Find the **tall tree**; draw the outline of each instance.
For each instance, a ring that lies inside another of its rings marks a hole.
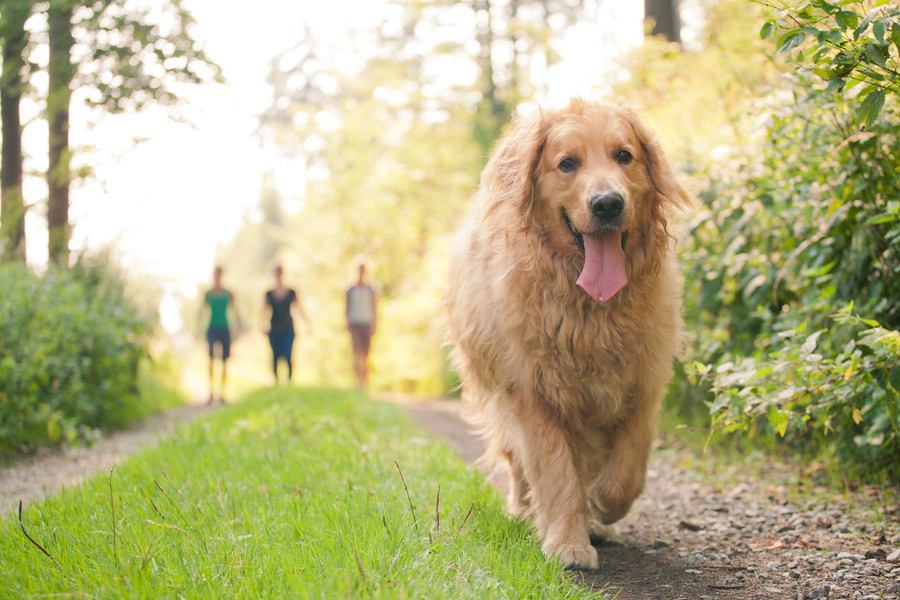
[[[652,24],[651,33],[655,35],[661,35],[671,42],[680,43],[681,38],[680,33],[680,29],[679,0],[645,0],[645,19],[651,20]]]
[[[128,0],[50,0],[47,6],[50,37],[48,100],[49,145],[48,188],[49,257],[53,263],[64,265],[68,262],[68,243],[71,226],[68,219],[71,151],[69,143],[69,112],[73,89],[89,89],[87,105],[112,113],[140,108],[149,103],[175,105],[180,98],[172,83],[196,83],[221,79],[220,69],[205,54],[189,31],[194,22],[192,15],[182,6],[182,0],[164,0],[143,11]],[[74,64],[73,55],[76,51],[83,59]]]
[[[24,26],[32,8],[32,0],[8,0],[0,13],[0,42],[2,46],[2,72],[0,76],[0,125],[2,133],[2,148],[0,152],[0,239],[0,245],[5,255],[24,261],[26,256],[24,220],[26,211],[22,191],[23,158],[21,136],[20,103],[25,83],[24,77],[25,61],[24,56],[28,39]]]
[[[69,113],[73,78],[75,70],[71,60],[71,53],[74,42],[71,23],[75,4],[74,0],[50,0],[48,7],[49,49],[47,113],[48,125],[48,254],[50,262],[65,266],[68,262],[68,243],[70,232],[68,216],[69,209],[70,160],[69,141]]]

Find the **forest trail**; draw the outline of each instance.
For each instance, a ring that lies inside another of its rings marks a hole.
[[[648,471],[647,488],[618,528],[623,543],[599,546],[601,570],[594,572],[577,572],[572,575],[592,589],[603,589],[617,600],[676,599],[846,598],[870,600],[900,597],[900,516],[896,493],[872,488],[849,494],[811,490],[799,496],[794,492],[796,475],[782,467],[756,468],[749,474],[721,465],[699,467],[692,452],[676,441],[663,437],[657,444]],[[112,467],[145,446],[155,443],[178,426],[212,410],[194,403],[170,410],[98,440],[93,446],[47,451],[0,468],[0,516],[13,515],[19,500],[30,503]],[[430,433],[446,441],[464,460],[475,462],[484,446],[459,417],[460,402],[441,400],[410,402],[395,399]],[[505,485],[502,475],[491,480],[502,490]]]
[[[724,598],[729,599],[863,599],[900,598],[900,514],[896,493],[871,488],[847,495],[810,490],[803,494],[791,492],[796,476],[785,467],[767,466],[762,476],[744,473],[713,464],[714,471],[698,468],[692,453],[679,442],[662,437],[652,455],[645,492],[617,528],[623,543],[598,546],[601,569],[596,572],[578,572],[573,575],[592,589],[603,589],[619,600]],[[425,429],[442,438],[467,461],[474,461],[482,452],[483,444],[459,417],[460,402],[437,400],[402,404]],[[505,481],[491,481],[502,489]]]
[[[100,471],[107,471],[142,448],[156,443],[162,438],[172,432],[177,425],[191,421],[214,409],[204,404],[193,403],[166,410],[135,423],[127,428],[106,434],[89,446],[69,446],[57,449],[40,449],[36,454],[19,458],[7,465],[0,467],[0,518],[15,514],[20,500],[26,505],[80,482]]]

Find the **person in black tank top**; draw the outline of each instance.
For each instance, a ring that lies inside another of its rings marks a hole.
[[[292,350],[295,337],[294,320],[292,314],[292,308],[296,306],[299,314],[304,320],[308,320],[299,299],[297,292],[292,288],[285,287],[283,283],[283,269],[280,265],[275,268],[276,287],[265,293],[265,306],[270,312],[269,326],[265,329],[268,336],[273,356],[272,366],[276,385],[278,381],[278,368],[281,358],[286,362],[287,370],[287,381],[291,382],[293,371]]]

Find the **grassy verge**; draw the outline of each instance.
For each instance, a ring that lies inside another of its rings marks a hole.
[[[37,407],[25,406],[7,415],[7,421],[13,423],[12,427],[0,425],[0,466],[10,463],[42,447],[52,447],[68,444],[89,444],[105,431],[126,427],[155,413],[184,404],[185,398],[171,368],[143,361],[135,390],[121,395],[116,402],[99,409],[99,416],[95,416],[90,423],[80,422],[78,418],[65,415],[62,410],[52,411],[45,406]],[[16,422],[27,423],[27,426],[15,425]],[[0,402],[5,401],[0,394]]]
[[[826,503],[841,502],[845,510],[852,511],[859,517],[878,524],[891,519],[900,498],[900,487],[889,482],[865,485],[854,480],[838,470],[839,460],[825,450],[806,452],[778,444],[777,440],[763,436],[749,437],[742,433],[720,434],[710,439],[708,423],[696,415],[686,415],[676,406],[664,406],[660,419],[658,452],[670,452],[675,455],[679,466],[692,469],[706,483],[723,489],[751,481],[763,482],[783,489],[788,499],[801,508],[809,508]]]
[[[14,517],[0,523],[0,580],[7,591],[17,594],[66,594],[111,597],[536,597],[580,597],[589,593],[576,585],[558,563],[544,560],[529,526],[507,519],[495,490],[446,448],[425,439],[398,408],[374,402],[354,392],[286,389],[262,391],[178,432],[172,439],[129,460],[109,476],[98,477],[24,511],[23,518],[28,533],[47,551],[49,558],[24,537]]]

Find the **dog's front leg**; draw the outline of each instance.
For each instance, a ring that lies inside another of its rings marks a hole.
[[[520,427],[519,454],[526,479],[531,489],[532,513],[535,519],[535,526],[542,541],[542,549],[546,556],[559,556],[563,563],[570,568],[594,569],[598,567],[598,553],[590,544],[588,533],[589,525],[588,521],[589,513],[582,483],[578,475],[571,449],[562,429],[553,416],[535,414],[540,411],[522,411],[517,420]]]
[[[633,411],[626,420],[613,430],[610,445],[610,449],[599,476],[590,493],[592,511],[600,523],[593,523],[599,537],[604,537],[600,524],[609,525],[619,520],[627,514],[633,502],[643,490],[647,464],[654,436],[659,403],[663,391],[659,390],[655,395],[645,396],[638,402],[633,405]]]

